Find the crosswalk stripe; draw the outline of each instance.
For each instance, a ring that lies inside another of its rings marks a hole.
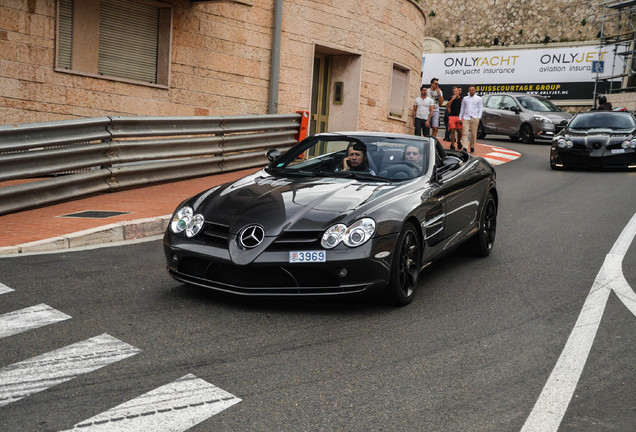
[[[151,431],[155,432],[172,431],[184,431],[239,402],[241,399],[189,373],[180,379],[151,391],[100,414],[77,424],[70,431],[110,432],[121,431]]]
[[[0,339],[54,323],[65,320],[70,319],[71,317],[45,304],[38,305],[0,315]]]
[[[14,290],[5,285],[1,283],[0,284],[0,294],[8,293],[9,292],[14,291]]]
[[[82,374],[90,372],[139,353],[140,350],[117,339],[107,334],[100,335],[0,369],[0,407],[72,379]]]

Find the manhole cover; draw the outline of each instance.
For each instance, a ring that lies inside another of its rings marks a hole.
[[[87,218],[91,218],[102,219],[126,214],[130,214],[130,212],[103,211],[83,211],[81,212],[73,213],[60,216],[61,217]]]

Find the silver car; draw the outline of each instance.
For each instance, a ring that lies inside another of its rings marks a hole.
[[[539,96],[522,93],[500,93],[498,94],[490,94],[482,97],[483,105],[483,112],[478,132],[478,137],[483,138],[488,134],[508,135],[512,140],[520,139],[524,143],[532,143],[537,138],[551,139],[564,128],[572,117],[572,114],[563,111],[546,98]]]

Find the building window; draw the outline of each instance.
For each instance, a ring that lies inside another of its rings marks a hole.
[[[57,69],[82,74],[168,86],[171,27],[171,6],[153,1],[111,0],[59,0],[57,42]]]
[[[389,109],[389,117],[405,120],[408,112],[409,76],[410,72],[407,68],[394,64],[392,70]]]

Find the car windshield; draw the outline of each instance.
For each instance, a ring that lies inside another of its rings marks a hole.
[[[307,138],[268,165],[267,170],[270,174],[284,176],[323,177],[333,177],[354,178],[361,181],[374,182],[398,181],[412,179],[421,175],[426,171],[423,167],[428,167],[428,156],[431,143],[431,138],[410,138],[406,136],[359,135],[337,134],[318,134]]]
[[[547,99],[529,95],[527,96],[518,96],[517,98],[521,106],[528,110],[532,111],[545,112],[558,112],[563,111]]]
[[[628,113],[623,114],[598,112],[591,112],[576,115],[571,121],[568,127],[571,129],[583,130],[596,129],[603,129],[622,130],[626,129],[630,130],[636,128],[636,123],[634,120],[633,116]]]

